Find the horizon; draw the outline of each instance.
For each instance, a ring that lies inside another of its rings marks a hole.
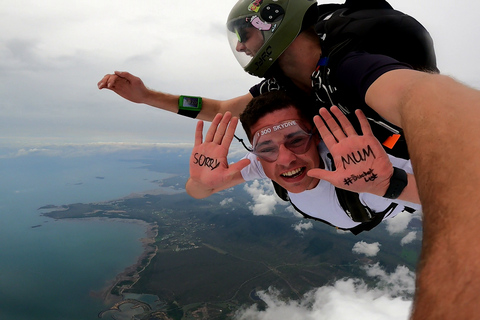
[[[4,31],[0,36],[2,47],[0,51],[0,107],[2,111],[0,147],[35,146],[72,143],[83,144],[103,142],[110,143],[184,143],[193,142],[196,121],[144,105],[138,105],[125,100],[112,92],[96,89],[97,82],[106,74],[116,70],[127,71],[141,78],[148,87],[174,94],[198,95],[222,100],[245,94],[259,79],[244,72],[235,59],[229,47],[225,27],[225,20],[235,0],[222,1],[211,7],[197,1],[179,4],[149,0],[140,3],[129,0],[97,2],[90,0],[75,4],[54,0],[39,3],[27,0],[21,0],[9,3],[0,9],[0,26]],[[470,2],[468,6],[459,6],[449,1],[421,0],[391,0],[392,7],[411,15],[424,24],[434,40],[440,71],[474,87],[480,88],[479,67],[475,62],[479,44],[472,40],[477,38],[477,9],[480,4]]]

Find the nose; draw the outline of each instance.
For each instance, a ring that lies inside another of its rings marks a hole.
[[[245,44],[239,41],[237,41],[236,50],[238,52],[244,52],[246,48]]]
[[[296,154],[291,151],[285,147],[283,143],[279,146],[278,156],[276,162],[279,165],[283,166],[287,166],[289,165],[296,160]]]

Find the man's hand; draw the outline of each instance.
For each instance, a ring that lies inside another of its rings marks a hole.
[[[321,169],[313,169],[308,172],[309,176],[327,181],[339,188],[359,193],[371,193],[376,195],[383,196],[388,188],[393,171],[393,166],[380,143],[373,134],[367,119],[361,110],[356,110],[356,115],[360,123],[363,135],[358,135],[352,125],[341,111],[335,106],[330,109],[335,116],[340,124],[338,124],[327,109],[321,108],[319,116],[315,116],[314,121],[317,128],[323,139],[325,144],[333,157],[336,169],[335,171],[329,171]],[[325,122],[325,124],[320,117],[321,116]]]
[[[234,136],[235,130],[238,123],[238,118],[232,116],[229,111],[225,115],[217,114],[214,119],[203,141],[203,121],[198,121],[196,129],[194,147],[190,159],[190,176],[186,188],[188,193],[195,198],[204,198],[214,193],[244,182],[240,172],[245,167],[251,162],[247,159],[243,159],[236,163],[229,165],[227,159],[228,151]]]
[[[146,87],[141,79],[127,72],[123,72],[115,71],[115,74],[106,74],[103,78],[98,84],[98,89],[108,89],[113,91],[122,97],[132,102],[139,103],[145,103],[148,95],[149,91]]]

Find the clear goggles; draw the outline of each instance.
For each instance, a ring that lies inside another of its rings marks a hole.
[[[232,24],[227,34],[230,46],[237,60],[243,68],[250,63],[262,46],[264,45],[266,37],[270,36],[271,32],[267,32],[272,29],[272,25],[263,22],[256,16],[242,19]],[[252,38],[254,39],[247,44],[246,42]]]
[[[252,149],[246,148],[251,152],[260,158],[268,162],[273,162],[277,160],[279,154],[280,146],[283,144],[285,148],[296,154],[304,154],[309,149],[310,141],[313,135],[313,131],[309,132],[304,127],[299,124],[298,120],[287,120],[273,125],[262,128],[255,132],[253,136],[252,145]]]

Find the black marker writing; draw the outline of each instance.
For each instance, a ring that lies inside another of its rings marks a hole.
[[[194,158],[195,159],[193,163],[196,164],[198,164],[200,166],[205,166],[211,169],[212,170],[216,169],[220,164],[220,162],[216,159],[211,158],[206,156],[202,154],[195,153]]]
[[[352,174],[352,175],[344,179],[344,184],[348,186],[349,185],[363,178],[365,182],[370,182],[376,180],[378,177],[378,175],[374,173],[374,171],[371,167],[368,171],[361,173],[363,174],[356,175]]]
[[[368,145],[366,149],[364,148],[363,147],[362,151],[352,152],[353,153],[347,155],[346,159],[343,155],[342,158],[342,163],[345,170],[346,166],[352,164],[357,164],[361,162],[365,161],[371,156],[373,156],[373,158],[377,158],[376,157],[370,145]]]

